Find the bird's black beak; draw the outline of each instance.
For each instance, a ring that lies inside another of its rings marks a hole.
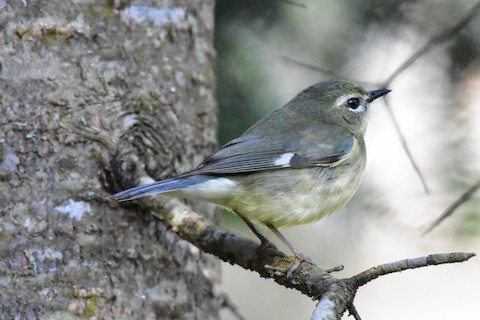
[[[369,92],[369,96],[367,100],[365,100],[369,103],[380,97],[385,95],[392,91],[388,89],[377,89],[379,90],[374,90]]]

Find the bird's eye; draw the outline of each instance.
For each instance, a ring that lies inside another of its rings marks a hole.
[[[362,104],[360,99],[358,98],[350,98],[349,100],[348,98],[347,104],[349,108],[349,110],[355,113],[360,113],[364,111],[365,111],[366,107],[364,104]]]
[[[358,108],[360,105],[360,100],[357,98],[350,98],[347,102],[348,105],[350,109],[354,110]]]

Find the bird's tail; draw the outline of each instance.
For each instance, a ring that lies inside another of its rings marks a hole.
[[[184,178],[174,178],[156,182],[150,184],[142,185],[129,189],[122,191],[111,196],[109,198],[120,202],[132,200],[146,196],[155,194],[172,192],[175,191],[182,190],[192,185],[192,183],[188,177]]]

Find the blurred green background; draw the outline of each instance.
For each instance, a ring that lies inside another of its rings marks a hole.
[[[472,11],[476,1],[366,1],[287,1],[219,0],[216,5],[217,93],[219,105],[219,140],[222,144],[239,135],[257,120],[285,103],[301,90],[314,83],[339,77],[360,82],[367,89],[377,89],[399,66],[433,38],[462,20],[470,13],[475,14],[473,19],[447,41],[435,45],[392,83],[389,98],[393,111],[418,165],[426,179],[431,192],[426,194],[405,153],[384,104],[375,103],[367,134],[368,164],[360,190],[345,209],[333,216],[313,224],[286,229],[285,234],[298,248],[322,266],[327,267],[343,264],[346,269],[337,276],[347,277],[377,264],[439,252],[462,251],[480,252],[480,194],[475,196],[431,233],[422,236],[421,231],[470,186],[480,179],[480,15]],[[480,262],[476,258],[468,263],[416,270],[381,278],[359,290],[355,305],[364,319],[479,319],[475,305],[480,297]],[[247,319],[309,319],[314,307],[314,302],[292,290],[287,290],[240,268],[224,265],[224,290]],[[223,213],[220,220],[226,228],[253,237],[238,219],[229,213]],[[336,75],[327,74],[301,65],[291,60],[333,71]],[[224,319],[235,319],[227,309],[223,314]]]

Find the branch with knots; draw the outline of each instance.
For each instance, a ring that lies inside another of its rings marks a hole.
[[[340,319],[347,310],[356,319],[361,319],[354,306],[354,301],[357,289],[382,276],[402,271],[435,265],[464,262],[476,255],[472,253],[444,253],[409,259],[383,264],[369,269],[361,273],[348,278],[337,278],[332,275],[332,271],[340,271],[343,267],[337,267],[330,270],[325,270],[308,263],[302,263],[289,278],[286,274],[294,262],[294,258],[287,256],[273,245],[261,246],[255,241],[236,235],[212,224],[178,199],[161,196],[140,199],[139,203],[150,211],[153,215],[162,220],[176,233],[183,239],[195,245],[203,251],[214,255],[224,261],[258,273],[261,277],[270,278],[284,287],[295,289],[319,302],[313,312],[312,319],[319,320]]]

